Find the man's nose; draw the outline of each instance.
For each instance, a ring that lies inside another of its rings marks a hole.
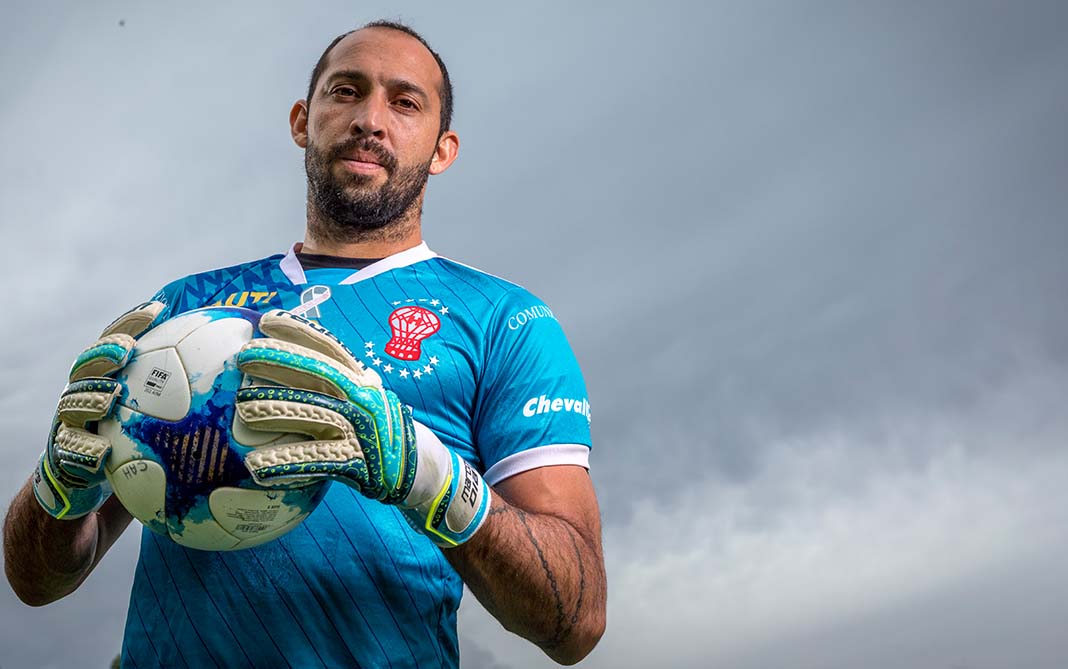
[[[355,112],[349,127],[350,134],[359,137],[366,136],[372,136],[380,140],[385,137],[385,119],[387,111],[386,102],[381,94],[373,93],[365,98],[361,104],[355,106]]]

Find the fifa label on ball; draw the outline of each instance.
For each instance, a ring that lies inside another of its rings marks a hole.
[[[161,396],[165,386],[172,373],[154,366],[146,379],[144,386],[144,391],[156,396]]]

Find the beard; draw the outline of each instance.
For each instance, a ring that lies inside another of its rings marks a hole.
[[[420,196],[428,179],[430,162],[409,168],[400,168],[395,156],[374,140],[353,138],[326,150],[310,142],[305,153],[309,206],[315,208],[321,216],[308,216],[313,235],[326,241],[341,242],[358,242],[373,239],[388,239],[394,236],[404,236],[407,226],[398,224],[410,218],[412,211],[421,205]],[[373,175],[347,173],[337,178],[331,168],[340,157],[358,150],[372,153],[386,172],[386,182],[377,188],[372,186]]]

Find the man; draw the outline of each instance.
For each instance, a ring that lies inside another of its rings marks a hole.
[[[305,152],[308,187],[306,235],[287,254],[192,276],[170,284],[150,303],[117,321],[76,363],[39,470],[14,499],[4,527],[5,568],[13,589],[28,605],[43,605],[75,591],[132,519],[100,483],[99,465],[107,448],[91,431],[92,423],[112,402],[109,375],[122,366],[138,334],[164,318],[210,304],[239,305],[269,313],[279,333],[288,332],[361,387],[329,396],[300,388],[300,374],[272,379],[293,379],[295,401],[333,407],[333,418],[364,411],[400,451],[364,461],[372,445],[361,432],[360,448],[326,463],[300,449],[280,454],[300,466],[325,466],[335,481],[320,507],[291,534],[258,547],[226,553],[191,551],[145,529],[126,625],[122,666],[393,667],[457,666],[458,656],[455,622],[463,582],[506,628],[534,642],[556,662],[571,664],[587,656],[604,631],[606,590],[597,502],[588,472],[589,406],[580,372],[554,315],[541,301],[513,284],[434,255],[421,240],[421,208],[428,176],[443,173],[457,157],[459,138],[450,128],[452,95],[446,67],[420,36],[399,23],[377,22],[341,36],[327,48],[313,72],[307,98],[294,104],[290,116],[292,138]],[[349,357],[352,349],[389,390],[369,394],[365,373]],[[250,456],[247,465],[265,483],[280,469]],[[409,452],[413,471],[385,471],[389,456]],[[389,491],[369,480],[397,482]],[[331,332],[349,345],[334,348]]]

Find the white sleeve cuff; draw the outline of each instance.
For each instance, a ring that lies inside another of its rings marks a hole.
[[[582,444],[554,444],[529,449],[506,457],[489,468],[483,475],[484,480],[491,486],[519,473],[540,467],[558,465],[577,465],[589,470],[589,460],[590,448]]]

